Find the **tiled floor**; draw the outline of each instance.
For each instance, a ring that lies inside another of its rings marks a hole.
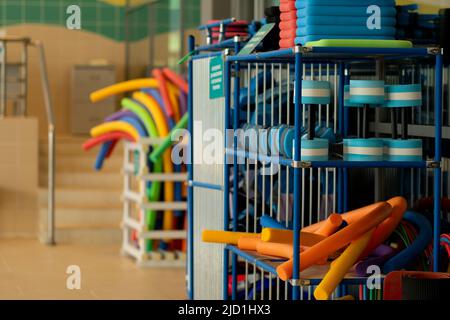
[[[54,247],[48,247],[32,240],[0,240],[0,299],[186,299],[184,279],[184,269],[160,269],[138,268],[131,259],[121,256],[118,247],[91,245],[58,245]],[[66,284],[66,280],[70,275],[66,274],[67,267],[71,265],[78,265],[81,270],[81,290],[68,290]]]

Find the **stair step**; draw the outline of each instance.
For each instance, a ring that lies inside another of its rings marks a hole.
[[[95,172],[94,167],[96,155],[89,155],[60,156],[57,157],[55,167],[57,173],[64,172]],[[115,172],[120,173],[123,165],[123,161],[122,156],[112,156],[105,161],[101,172]],[[48,166],[47,163],[47,157],[42,157],[41,155],[39,163],[39,168],[42,175],[46,175]]]
[[[69,172],[56,172],[55,179],[56,187],[79,187],[108,188],[122,189],[123,179],[120,172],[116,173],[112,173],[98,172],[93,171],[89,173]],[[39,178],[39,182],[41,186],[47,186],[48,183],[47,176],[42,174]]]
[[[117,228],[105,229],[55,229],[55,239],[57,244],[68,244],[91,245],[119,245],[122,240],[122,232],[118,226]],[[45,232],[40,232],[40,238],[44,243],[46,235]]]
[[[121,189],[111,189],[109,190],[104,188],[98,189],[90,187],[88,188],[76,188],[73,187],[69,188],[57,188],[55,192],[55,207],[58,208],[111,208],[121,207]],[[39,197],[39,207],[45,207],[47,203],[47,189],[40,188]]]
[[[122,218],[122,208],[97,208],[99,209],[91,208],[56,208],[55,213],[55,228],[74,228],[87,229],[100,226],[101,228],[110,227],[108,228],[120,226]],[[41,207],[39,210],[40,222],[45,225],[47,214],[47,208]]]

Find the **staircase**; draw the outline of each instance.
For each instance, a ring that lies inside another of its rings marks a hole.
[[[57,243],[69,244],[121,244],[121,232],[120,225],[122,214],[122,204],[120,200],[122,189],[122,179],[121,172],[123,157],[123,150],[121,144],[118,144],[114,153],[105,163],[104,168],[99,173],[93,169],[98,149],[94,149],[89,152],[83,152],[81,145],[87,139],[83,137],[62,137],[57,139],[56,146],[55,203],[55,235]],[[39,183],[40,187],[39,194],[39,234],[41,241],[46,237],[47,208],[47,140],[41,140],[39,150]]]

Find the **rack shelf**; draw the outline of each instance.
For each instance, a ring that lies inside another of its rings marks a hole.
[[[244,260],[273,275],[277,276],[276,270],[277,266],[287,260],[275,257],[265,256],[252,251],[245,251],[241,250],[235,246],[228,245],[226,249],[235,254]],[[329,265],[324,265],[320,266],[314,266],[302,272],[299,280],[300,286],[305,286],[318,285],[321,281],[329,269]],[[367,278],[358,276],[354,270],[351,270],[345,277],[342,282],[342,284],[349,285],[362,285],[367,283]],[[383,274],[380,278],[384,278]]]
[[[406,161],[408,162],[400,161],[355,161],[333,160],[328,161],[299,162],[299,167],[302,168],[422,168],[433,167],[430,162],[422,161]],[[226,154],[232,156],[236,155],[238,157],[244,158],[255,161],[256,160],[268,164],[273,164],[294,167],[295,165],[293,160],[287,159],[282,157],[266,156],[260,154],[239,150],[226,149]]]

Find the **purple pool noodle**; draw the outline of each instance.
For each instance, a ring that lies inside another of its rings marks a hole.
[[[391,247],[387,245],[382,244],[376,248],[370,255],[371,256],[376,257],[380,257],[395,253],[396,251]]]
[[[187,111],[187,99],[185,94],[181,92],[180,91],[179,100],[180,110],[182,115],[184,115]]]
[[[124,117],[136,117],[136,116],[133,112],[125,110],[122,110],[111,115],[104,119],[104,122],[110,122],[119,120]]]
[[[369,276],[372,274],[367,274],[368,267],[375,265],[382,269],[383,264],[397,253],[393,249],[389,254],[378,256],[371,257],[363,261],[359,262],[356,266],[356,271],[358,275],[359,276],[364,277]]]

